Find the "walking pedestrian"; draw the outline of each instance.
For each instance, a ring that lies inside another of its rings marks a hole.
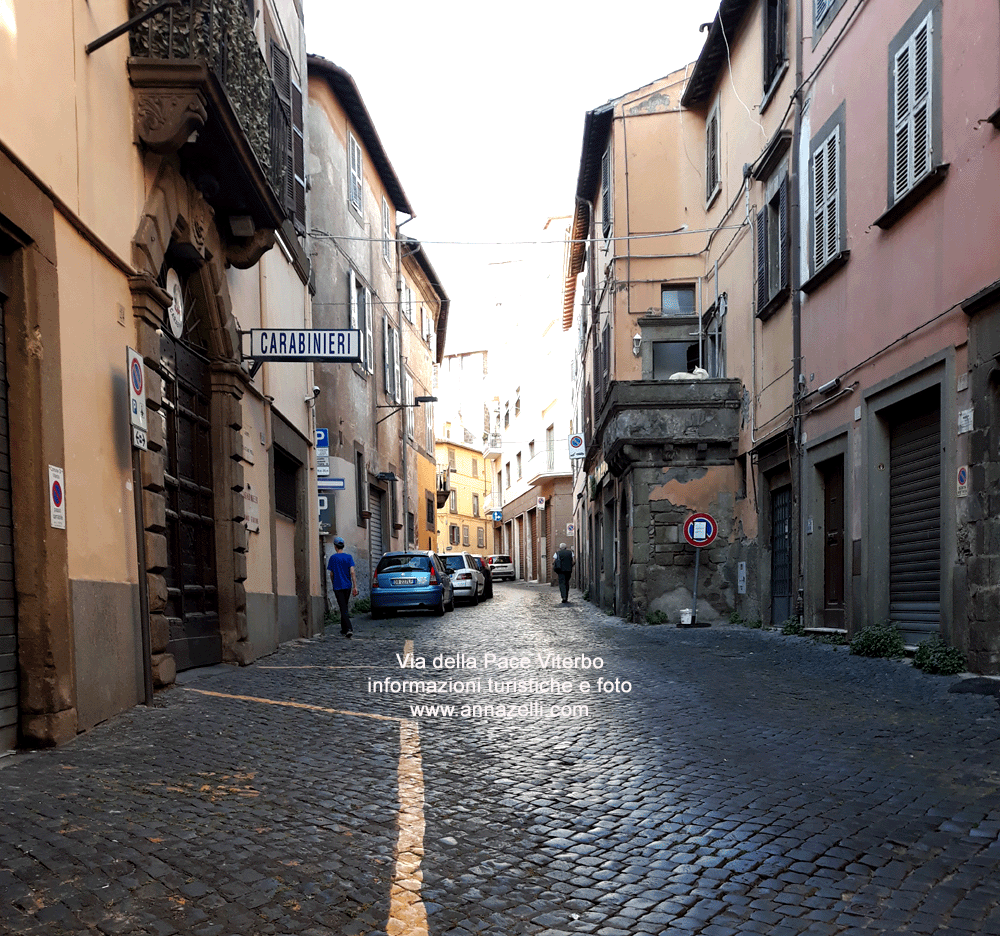
[[[345,551],[345,540],[339,536],[335,536],[333,541],[336,552],[330,556],[327,567],[329,571],[333,588],[340,610],[341,634],[350,639],[353,635],[353,631],[348,607],[349,597],[358,595],[358,589],[356,580],[355,563],[351,554]]]
[[[562,603],[568,603],[568,596],[570,579],[574,565],[574,556],[572,550],[568,549],[566,543],[561,543],[554,557],[554,569],[557,573]]]

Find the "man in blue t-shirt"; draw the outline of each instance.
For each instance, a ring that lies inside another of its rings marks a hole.
[[[353,632],[348,609],[349,595],[358,596],[355,569],[355,564],[352,556],[344,551],[346,541],[338,535],[334,539],[335,553],[329,558],[327,567],[330,573],[332,585],[340,610],[341,628],[342,634],[349,639],[353,636]]]

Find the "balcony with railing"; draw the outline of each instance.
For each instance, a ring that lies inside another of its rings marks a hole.
[[[493,432],[486,435],[484,442],[484,448],[483,454],[486,459],[502,454],[502,433]]]
[[[568,450],[558,456],[553,445],[535,454],[527,463],[524,474],[529,485],[534,485],[548,478],[570,476],[572,472],[568,456]]]
[[[438,510],[443,509],[448,502],[452,488],[450,480],[450,469],[440,469],[437,471],[436,500]]]
[[[157,153],[178,153],[185,171],[213,207],[224,234],[232,234],[234,247],[247,246],[250,239],[266,240],[258,232],[280,228],[286,217],[287,178],[291,138],[288,109],[279,96],[255,36],[246,0],[191,0],[155,15],[131,30],[128,71],[134,89],[135,126],[143,146]],[[156,0],[130,0],[130,14],[143,13]]]

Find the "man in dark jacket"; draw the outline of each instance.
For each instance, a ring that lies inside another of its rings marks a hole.
[[[554,557],[554,569],[557,573],[562,603],[568,603],[568,595],[570,579],[574,565],[574,557],[572,552],[565,543],[561,543]]]

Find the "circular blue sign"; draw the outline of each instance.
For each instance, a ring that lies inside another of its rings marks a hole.
[[[711,544],[717,536],[718,528],[715,519],[706,513],[695,513],[686,520],[683,528],[685,540],[691,545],[697,547],[703,547]]]
[[[143,388],[143,378],[142,367],[138,359],[133,359],[131,367],[131,381],[134,393],[137,395],[141,395]]]

